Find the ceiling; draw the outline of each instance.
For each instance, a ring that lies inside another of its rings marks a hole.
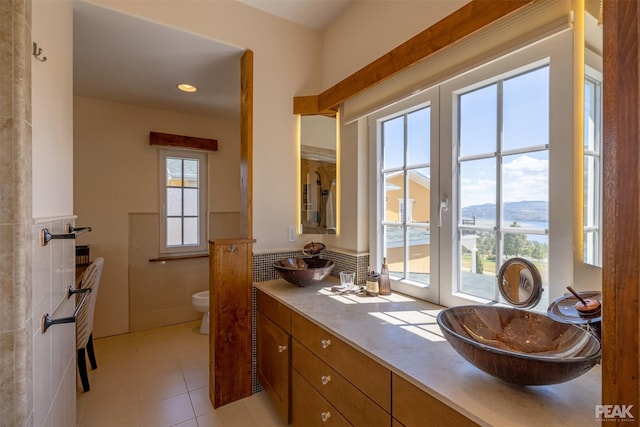
[[[237,0],[243,3],[271,14],[296,23],[306,27],[322,31],[329,27],[355,0]]]
[[[245,50],[202,37],[85,2],[76,0],[74,4],[74,95],[83,96],[190,114],[214,115],[239,119],[240,101],[240,58]],[[355,0],[238,0],[250,6],[310,28],[323,30]],[[175,87],[182,82],[196,85],[199,90],[195,93],[183,93]]]

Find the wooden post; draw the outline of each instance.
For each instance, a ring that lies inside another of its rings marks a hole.
[[[210,367],[209,397],[215,409],[216,408],[251,395],[252,390],[252,246],[255,240],[242,239],[224,239],[210,242],[210,333],[209,337],[210,347],[209,355]]]
[[[640,363],[640,304],[640,130],[638,126],[640,119],[640,54],[639,49],[640,27],[640,4],[634,0],[605,0],[603,25],[604,43],[604,84],[603,167],[604,172],[603,235],[603,306],[602,339],[603,350],[602,365],[602,405],[633,405],[631,412],[634,419],[625,418],[625,426],[638,426],[640,417],[640,391],[639,387]]]

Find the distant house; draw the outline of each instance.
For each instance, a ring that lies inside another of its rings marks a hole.
[[[405,173],[401,171],[387,175],[385,185],[385,198],[386,202],[385,217],[386,222],[396,222],[401,226],[406,215],[407,235],[409,251],[407,255],[403,254],[404,231],[402,227],[387,227],[386,241],[387,245],[387,253],[390,271],[404,271],[404,267],[399,260],[408,259],[410,272],[417,274],[430,274],[430,225],[431,221],[430,202],[430,177],[421,173],[417,170],[408,170],[407,175],[408,184],[406,199],[404,194],[405,186]],[[412,224],[417,226],[412,228]]]

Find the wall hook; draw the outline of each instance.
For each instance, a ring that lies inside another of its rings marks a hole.
[[[36,42],[33,42],[33,49],[32,53],[35,58],[39,61],[41,62],[45,62],[47,59],[47,57],[45,56],[40,57],[40,56],[42,53],[42,48],[40,48],[38,47]]]

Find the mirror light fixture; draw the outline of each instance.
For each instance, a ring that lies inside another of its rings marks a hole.
[[[184,92],[192,93],[197,91],[198,90],[196,86],[189,84],[185,83],[181,83],[177,85],[177,87],[178,89]]]

